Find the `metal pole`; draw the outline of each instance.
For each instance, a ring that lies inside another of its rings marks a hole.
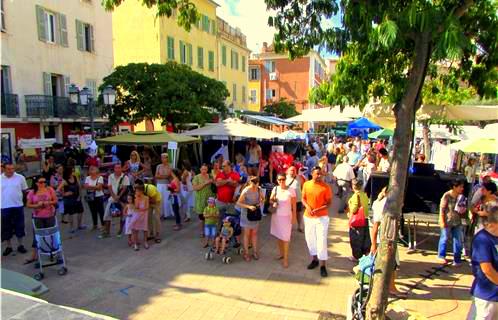
[[[91,133],[92,139],[93,141],[94,135],[94,101],[95,100],[91,99],[89,101],[88,107],[89,105],[89,115],[91,126]]]

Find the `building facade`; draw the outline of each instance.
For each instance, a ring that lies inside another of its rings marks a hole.
[[[292,102],[296,105],[296,110],[301,113],[305,109],[314,108],[308,98],[310,90],[326,79],[326,64],[318,52],[312,51],[305,56],[291,61],[286,54],[276,53],[271,45],[264,43],[261,52],[253,56],[253,58],[250,62],[249,81],[255,84],[259,82],[261,90],[259,100],[261,109],[266,105],[282,99]]]
[[[11,158],[14,146],[20,138],[54,138],[61,143],[71,130],[81,128],[89,124],[89,110],[80,106],[69,105],[68,88],[74,82],[79,88],[88,87],[96,98],[98,87],[105,76],[113,71],[112,29],[111,14],[104,10],[99,1],[70,1],[36,0],[11,1],[1,0],[1,41],[2,45],[1,68],[1,86],[2,154]],[[104,121],[99,110],[94,110],[96,123]]]
[[[263,70],[263,65],[260,60],[249,60],[248,83],[249,90],[248,105],[248,110],[257,112],[261,112],[263,107],[262,97],[264,96],[263,90],[263,86],[261,84],[261,77]]]
[[[152,63],[164,63],[172,61],[189,65],[193,70],[224,83],[230,93],[226,102],[227,106],[236,109],[247,109],[247,66],[250,52],[246,44],[246,38],[239,29],[235,29],[216,16],[217,3],[210,0],[193,0],[201,19],[188,31],[177,24],[177,15],[174,11],[171,17],[156,18],[155,8],[150,9],[144,6],[138,1],[124,1],[113,13],[113,31],[115,66],[141,62]],[[161,128],[161,120],[155,120],[153,123],[155,131]],[[140,124],[131,129],[136,130],[145,129],[145,124]]]

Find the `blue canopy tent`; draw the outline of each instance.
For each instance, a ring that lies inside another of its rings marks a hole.
[[[367,139],[370,132],[375,131],[381,129],[381,127],[367,119],[367,118],[362,117],[354,121],[349,124],[347,130],[347,134],[350,136],[360,136],[364,139]]]

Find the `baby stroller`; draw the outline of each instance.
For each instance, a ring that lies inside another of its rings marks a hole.
[[[355,274],[355,278],[357,279],[359,287],[355,291],[348,301],[347,316],[347,320],[365,320],[366,306],[370,298],[372,282],[372,278],[375,266],[375,255],[368,255],[362,257],[359,262],[358,266],[354,268]]]
[[[227,218],[230,222],[233,229],[233,234],[228,241],[224,252],[222,255],[222,262],[225,264],[230,264],[232,261],[232,256],[234,252],[238,255],[241,255],[243,252],[243,248],[238,244],[237,246],[237,241],[236,237],[240,235],[241,233],[240,221],[240,217],[236,215],[225,215],[224,219]],[[212,246],[208,249],[205,255],[205,260],[213,260],[216,252],[216,248]]]
[[[65,261],[61,240],[61,236],[56,218],[54,224],[55,225],[45,228],[37,228],[37,226],[34,219],[32,221],[34,230],[34,234],[37,244],[37,249],[36,247],[38,258],[39,272],[33,276],[37,280],[42,280],[44,277],[43,268],[60,264],[63,266],[58,270],[58,274],[62,276],[66,274],[68,270],[66,266]],[[43,260],[51,262],[43,264]]]

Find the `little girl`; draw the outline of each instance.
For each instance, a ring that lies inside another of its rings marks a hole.
[[[127,204],[124,209],[123,212],[123,219],[125,219],[124,231],[128,238],[128,245],[131,247],[133,244],[132,233],[132,224],[135,213],[134,197],[132,193],[127,196]]]
[[[182,174],[181,181],[181,205],[182,209],[181,211],[185,213],[185,217],[184,222],[189,222],[191,219],[191,213],[193,210],[194,204],[193,200],[194,200],[193,188],[192,183],[192,175],[190,171],[184,170]]]
[[[148,233],[148,219],[149,199],[144,193],[144,185],[137,185],[135,189],[134,212],[131,223],[131,227],[133,235],[134,250],[137,251],[139,250],[138,243],[138,232],[143,230],[143,240],[145,250],[149,248],[147,241]]]

